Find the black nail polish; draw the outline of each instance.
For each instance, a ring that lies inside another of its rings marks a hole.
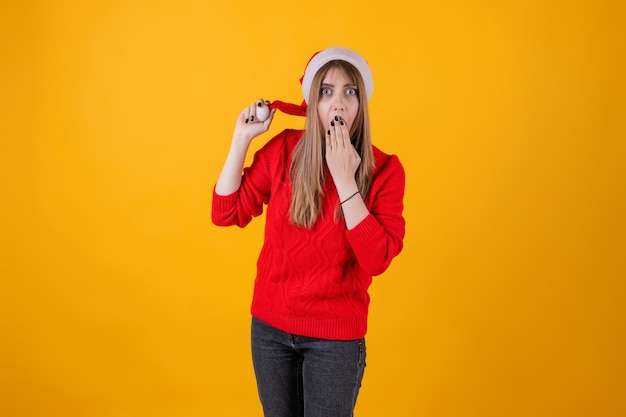
[[[327,134],[330,135],[331,133],[330,129],[329,131],[328,129]]]
[[[258,104],[258,107],[262,107],[262,102],[258,102],[257,106]]]
[[[245,123],[248,123],[249,119],[247,117],[245,120]]]
[[[250,120],[251,122],[254,121],[254,116],[250,116]]]
[[[335,116],[334,119],[335,121],[339,121],[339,120],[338,116]]]
[[[344,125],[344,121],[342,119],[340,122],[340,125]]]
[[[334,128],[335,124],[334,121],[331,121],[331,126],[333,126]]]

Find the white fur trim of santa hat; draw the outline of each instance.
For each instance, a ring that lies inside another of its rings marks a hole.
[[[340,60],[345,61],[353,65],[360,73],[364,83],[368,101],[370,99],[373,91],[373,81],[371,69],[365,59],[356,52],[346,48],[338,47],[333,47],[321,51],[312,57],[307,66],[302,81],[302,91],[305,102],[308,102],[311,85],[314,77],[321,67],[327,63],[334,60]]]

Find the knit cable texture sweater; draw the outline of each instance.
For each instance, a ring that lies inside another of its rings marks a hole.
[[[251,312],[254,317],[290,334],[335,340],[352,340],[361,338],[366,334],[369,300],[368,289],[374,276],[384,272],[392,260],[402,250],[405,231],[405,221],[402,215],[405,175],[402,165],[396,155],[386,155],[374,146],[375,167],[371,188],[363,200],[370,214],[351,230],[347,230],[343,219],[336,217],[340,198],[327,170],[322,212],[312,229],[294,226],[288,218],[291,201],[291,182],[289,174],[292,151],[302,135],[302,130],[285,130],[273,138],[255,154],[251,165],[244,170],[240,188],[230,195],[220,196],[213,191],[212,218],[214,224],[221,226],[236,225],[243,228],[267,206],[264,244],[258,259]]]

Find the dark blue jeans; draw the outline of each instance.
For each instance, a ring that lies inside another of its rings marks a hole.
[[[259,395],[263,408],[265,417],[352,417],[364,372],[366,355],[365,340],[341,341],[328,340],[294,335],[281,331],[253,317],[251,331],[252,355]]]

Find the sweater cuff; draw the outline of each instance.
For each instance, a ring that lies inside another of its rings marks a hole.
[[[369,244],[371,241],[380,230],[381,226],[374,216],[370,213],[358,224],[352,229],[347,231],[347,236],[349,240],[353,246],[358,247]]]
[[[226,210],[230,210],[236,203],[238,196],[239,190],[237,190],[232,193],[228,195],[220,195],[216,193],[216,186],[214,186],[213,191],[213,211],[216,212],[222,213]]]

